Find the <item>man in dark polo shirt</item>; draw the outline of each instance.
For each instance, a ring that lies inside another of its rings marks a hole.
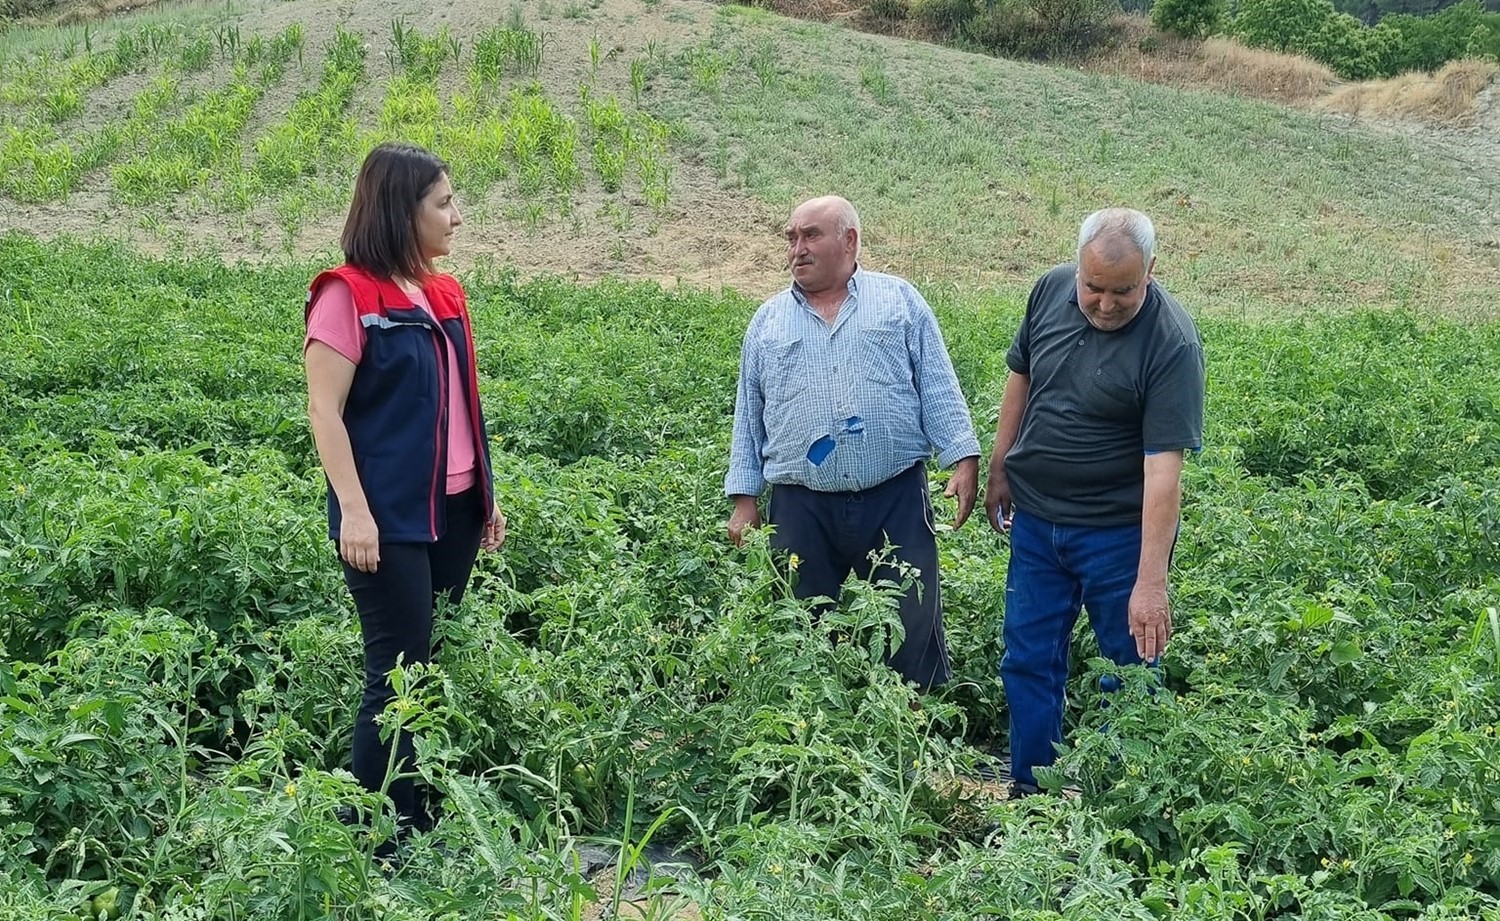
[[[1167,571],[1178,529],[1184,451],[1201,448],[1205,378],[1202,345],[1195,324],[1179,304],[1153,280],[1155,233],[1149,217],[1131,209],[1107,209],[1088,216],[1080,230],[1077,263],[1056,266],[1036,283],[1006,360],[1010,370],[1003,397],[985,496],[986,514],[993,529],[1011,534],[1001,674],[1010,713],[1011,770],[1017,794],[1036,791],[1034,769],[1052,763],[1060,740],[1071,631],[1081,607],[1087,610],[1102,654],[1120,665],[1155,661],[1165,649],[1171,633]]]

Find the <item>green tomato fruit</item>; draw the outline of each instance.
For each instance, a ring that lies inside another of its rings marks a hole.
[[[118,886],[107,889],[94,897],[90,904],[93,918],[97,919],[103,917],[112,921],[119,918],[123,912],[119,897],[120,893]]]

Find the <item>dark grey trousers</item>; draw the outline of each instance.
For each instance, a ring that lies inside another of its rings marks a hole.
[[[894,546],[893,557],[919,570],[920,578],[901,599],[899,612],[905,631],[905,643],[886,660],[888,665],[925,691],[949,681],[951,670],[943,627],[935,530],[924,465],[919,464],[877,486],[858,492],[820,492],[796,485],[773,485],[767,519],[775,528],[772,546],[799,555],[794,592],[799,599],[821,596],[838,599],[843,583],[852,572],[862,579],[901,581],[898,572],[890,565],[873,566],[870,554]]]

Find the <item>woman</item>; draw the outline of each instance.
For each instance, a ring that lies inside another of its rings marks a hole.
[[[454,277],[434,272],[434,259],[449,254],[453,232],[462,224],[445,163],[426,150],[407,144],[383,144],[370,152],[361,168],[341,239],[346,264],[316,276],[309,291],[304,349],[311,429],[329,485],[329,524],[361,622],[366,677],[353,740],[353,772],[365,787],[377,791],[384,785],[391,751],[374,721],[393,696],[387,675],[399,658],[407,665],[429,661],[434,610],[439,596],[456,605],[463,596],[479,548],[497,550],[505,538],[505,520],[496,502],[475,367],[472,331],[463,290]],[[402,824],[425,831],[431,824],[424,797],[408,779],[387,787]],[[396,751],[396,772],[412,770],[413,745],[403,732]]]

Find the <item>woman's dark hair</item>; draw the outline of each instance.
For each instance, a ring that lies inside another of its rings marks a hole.
[[[432,273],[432,265],[420,252],[415,227],[415,218],[419,204],[432,185],[449,172],[446,162],[422,147],[405,143],[385,143],[372,149],[362,164],[341,238],[341,247],[349,264],[383,278],[401,275],[419,282]]]

